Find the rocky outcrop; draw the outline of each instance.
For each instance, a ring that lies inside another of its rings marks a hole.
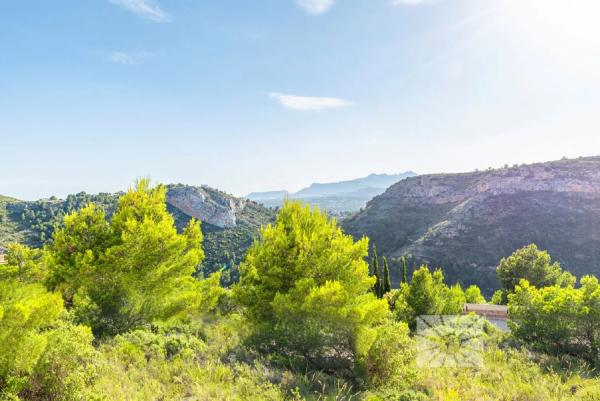
[[[383,196],[402,198],[406,201],[434,203],[439,204],[455,202],[460,202],[478,195],[492,196],[502,194],[512,194],[520,192],[545,191],[571,193],[586,193],[595,194],[600,193],[600,158],[583,158],[576,160],[563,160],[554,162],[512,167],[484,172],[479,172],[460,174],[449,174],[427,175],[406,179],[391,187]]]
[[[237,221],[237,214],[241,212],[244,208],[246,203],[244,199],[236,198],[208,187],[178,186],[172,186],[168,188],[167,197],[167,203],[189,216],[220,228],[231,228],[236,227]]]
[[[415,263],[427,263],[445,268],[449,277],[464,284],[475,283],[491,292],[496,286],[495,269],[500,259],[520,247],[532,242],[547,250],[567,268],[579,275],[600,272],[600,156],[518,166],[481,172],[428,175],[409,178],[397,183],[368,203],[364,211],[343,222],[344,228],[356,237],[367,235],[377,246],[378,251],[392,258],[408,254],[412,255]]]

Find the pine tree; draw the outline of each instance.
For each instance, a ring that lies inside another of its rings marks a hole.
[[[368,250],[368,240],[364,238],[355,242],[351,236],[344,234],[335,221],[317,209],[313,209],[298,202],[286,201],[280,209],[274,224],[261,228],[259,238],[250,248],[240,266],[241,279],[233,294],[238,303],[245,307],[244,312],[248,320],[251,337],[258,349],[279,352],[283,350],[292,359],[298,361],[304,360],[309,368],[321,369],[325,368],[335,374],[344,372],[362,356],[357,350],[364,343],[363,338],[368,336],[370,342],[375,341],[382,323],[386,322],[389,311],[387,300],[378,300],[372,292],[373,278],[368,276],[368,263],[364,260]]]
[[[384,271],[383,283],[382,294],[383,295],[391,291],[391,281],[389,265],[386,257],[384,255],[383,259]]]
[[[401,258],[402,270],[402,281],[400,282],[408,284],[407,271],[406,263],[406,259],[404,256]]]
[[[379,272],[378,258],[376,248],[374,245],[373,250],[373,258],[372,262],[373,270],[373,274],[376,280],[374,285],[373,290],[375,294],[378,298],[382,298],[382,284]]]

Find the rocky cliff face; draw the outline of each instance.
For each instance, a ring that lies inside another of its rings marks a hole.
[[[490,292],[496,287],[495,268],[500,259],[520,247],[533,242],[546,249],[568,269],[577,274],[600,273],[600,156],[520,166],[483,172],[421,176],[406,179],[389,188],[386,192],[370,201],[364,211],[344,222],[344,229],[356,236],[368,235],[381,252],[391,257],[412,254],[416,264],[423,262],[443,267],[450,278],[465,284],[478,283]]]
[[[235,227],[237,223],[237,219],[236,215],[244,209],[246,202],[244,199],[236,198],[211,188],[207,187],[177,186],[172,186],[168,188],[167,197],[167,203],[184,213],[196,219],[220,228],[231,228]]]
[[[406,201],[423,202],[439,204],[462,201],[478,195],[490,196],[523,192],[546,191],[562,193],[584,193],[595,194],[600,193],[600,158],[587,158],[576,160],[566,160],[541,164],[522,166],[490,171],[461,174],[453,174],[427,175],[405,180],[391,187],[385,195],[403,197]]]

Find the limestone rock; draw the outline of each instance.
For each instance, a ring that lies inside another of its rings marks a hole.
[[[178,186],[172,186],[168,188],[167,197],[167,203],[178,209],[184,213],[199,220],[221,228],[231,228],[236,227],[237,221],[237,213],[241,212],[245,206],[246,200],[233,197],[221,192],[208,187]]]

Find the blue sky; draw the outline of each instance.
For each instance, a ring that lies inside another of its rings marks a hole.
[[[600,32],[600,8],[595,1],[531,0],[7,0],[0,3],[0,193],[28,199],[78,192],[114,191],[128,187],[137,177],[151,177],[154,181],[212,185],[240,196],[252,191],[283,189],[296,190],[308,184],[354,178],[376,172],[457,172],[510,164],[600,154]]]

